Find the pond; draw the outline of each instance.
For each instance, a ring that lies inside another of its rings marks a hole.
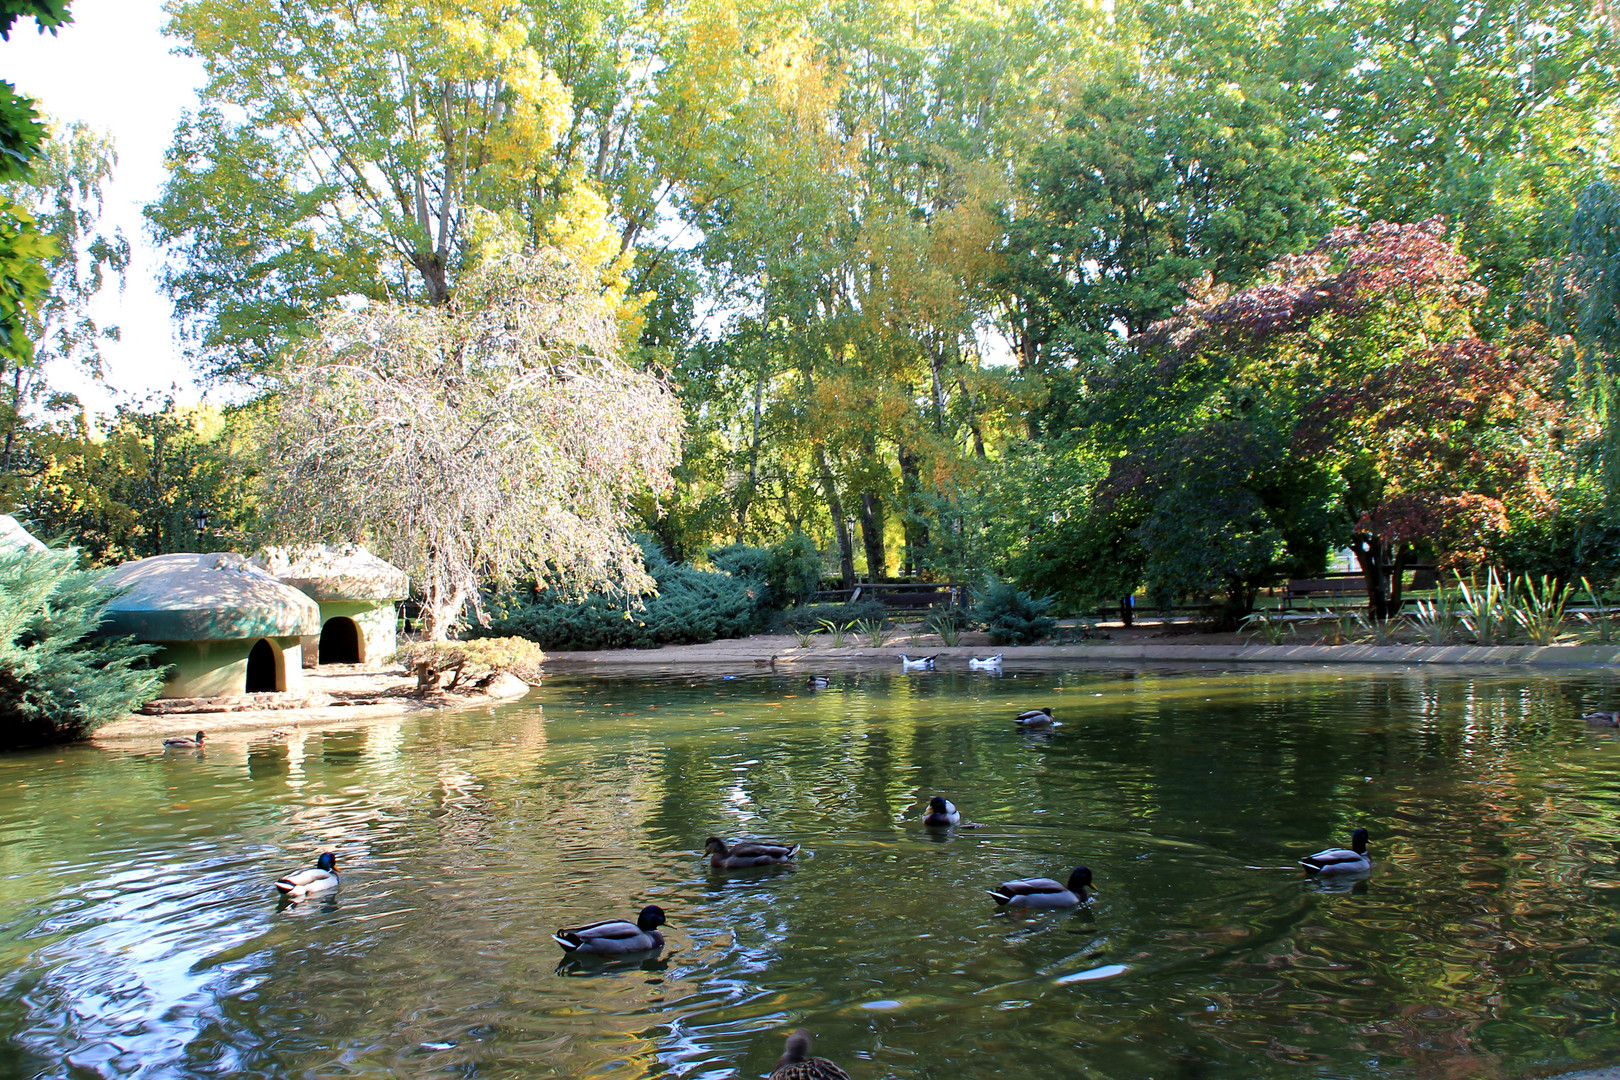
[[[1587,731],[1579,711],[1620,703],[1620,680],[1600,671],[1136,668],[1071,666],[970,673],[833,672],[831,689],[808,691],[802,674],[560,676],[511,706],[352,727],[216,737],[205,751],[84,747],[0,758],[0,1077],[761,1077],[774,1065],[786,1030],[802,1024],[854,1078],[1474,1078],[1531,1076],[1620,1059],[1620,749],[1612,733]],[[664,954],[615,966],[560,964],[555,928],[630,913],[651,902],[670,913]],[[1100,894],[1087,908],[1034,914],[999,911],[985,890],[1010,877],[1066,874],[1080,862],[1093,869]],[[711,874],[699,856],[708,834],[794,839],[806,848],[795,867],[748,874]],[[1334,888],[1301,878],[1295,859],[1347,837],[1360,824],[1372,832],[1372,875]],[[283,907],[270,882],[334,850],[344,879],[335,898]],[[923,803],[936,792],[952,798],[969,824],[940,837],[919,828]],[[1045,734],[1018,731],[1008,718],[1050,704],[1063,725]]]

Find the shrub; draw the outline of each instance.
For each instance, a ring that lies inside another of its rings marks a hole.
[[[781,613],[772,621],[772,629],[796,633],[818,630],[823,621],[832,621],[841,625],[853,621],[882,620],[888,611],[880,601],[859,601],[854,603],[831,603],[800,606]]]
[[[651,648],[666,644],[707,642],[717,638],[744,637],[762,628],[767,588],[761,580],[671,563],[649,544],[645,546],[646,566],[659,591],[628,611],[623,602],[596,595],[577,602],[547,594],[535,598],[491,604],[495,617],[488,626],[475,631],[475,637],[517,635],[552,651],[618,648]]]
[[[1026,644],[1048,636],[1056,626],[1056,620],[1044,614],[1053,603],[1052,597],[1037,599],[1008,582],[993,582],[985,590],[979,603],[972,611],[973,618],[986,627],[992,644],[1001,645]]]
[[[105,723],[126,715],[159,695],[163,673],[146,665],[156,646],[133,644],[128,638],[95,638],[113,594],[99,587],[97,574],[79,570],[76,549],[37,552],[0,550],[0,748],[9,749],[84,738]]]
[[[813,541],[804,533],[796,531],[769,548],[768,582],[774,603],[780,607],[805,603],[819,589],[821,577],[821,556]]]
[[[510,673],[526,682],[537,684],[540,680],[544,653],[532,642],[522,638],[509,636],[444,642],[411,642],[401,647],[389,658],[393,662],[400,663],[415,674],[419,693],[438,688],[445,673],[451,673],[450,682],[442,687],[447,691],[455,689],[464,676],[475,678],[475,685],[486,685],[498,674]]]

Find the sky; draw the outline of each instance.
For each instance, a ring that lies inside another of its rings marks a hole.
[[[48,372],[52,387],[73,391],[93,410],[105,412],[122,401],[138,401],[177,384],[179,401],[193,401],[204,395],[174,333],[171,306],[157,284],[163,256],[147,236],[141,209],[158,196],[164,179],[163,156],[181,113],[195,107],[204,76],[199,62],[172,54],[173,40],[164,36],[162,0],[72,0],[73,21],[54,37],[37,33],[31,20],[18,21],[9,41],[0,42],[0,76],[14,83],[20,92],[35,99],[41,111],[65,123],[80,120],[114,137],[119,165],[106,191],[105,225],[120,228],[133,246],[131,265],[122,295],[108,289],[97,304],[97,318],[120,327],[123,340],[106,344],[107,385],[103,386],[73,368]]]

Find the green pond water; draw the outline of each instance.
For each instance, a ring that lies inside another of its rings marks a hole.
[[[786,1029],[804,1024],[854,1078],[1513,1078],[1620,1060],[1620,748],[1612,734],[1585,729],[1580,709],[1620,704],[1620,680],[1601,672],[1049,668],[972,673],[835,672],[832,690],[806,691],[802,674],[560,676],[512,706],[359,726],[217,737],[203,754],[142,744],[0,757],[0,1077],[761,1077],[774,1065]],[[560,964],[554,928],[629,913],[650,902],[670,913],[663,956],[607,967]],[[1086,909],[1029,915],[1000,912],[983,890],[1012,876],[1059,876],[1082,861],[1094,870],[1101,895]],[[796,839],[807,852],[792,869],[719,876],[699,859],[709,834]],[[1296,857],[1344,839],[1357,824],[1370,828],[1376,865],[1368,880],[1328,889],[1299,876]],[[270,881],[335,850],[344,879],[335,899],[281,907]],[[918,823],[933,793],[949,795],[976,827],[932,837]],[[1007,718],[1048,703],[1064,725],[1045,735],[1017,731]]]

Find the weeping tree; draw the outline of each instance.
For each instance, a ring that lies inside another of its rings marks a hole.
[[[682,422],[679,404],[664,381],[623,363],[615,297],[590,267],[555,250],[522,251],[509,238],[492,240],[468,267],[451,302],[433,308],[379,302],[326,315],[283,379],[267,439],[273,530],[279,540],[362,540],[410,572],[423,598],[425,629],[432,640],[443,640],[470,604],[481,622],[480,588],[531,578],[562,591],[640,592],[651,586],[630,530],[630,500],[647,491],[665,493],[680,452]]]

